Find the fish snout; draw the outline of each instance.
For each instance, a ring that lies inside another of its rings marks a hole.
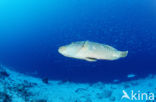
[[[63,46],[59,48],[58,50],[59,54],[60,52],[62,55],[65,50],[66,48],[67,47]]]

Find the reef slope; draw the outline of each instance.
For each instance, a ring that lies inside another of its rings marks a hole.
[[[152,75],[144,79],[119,83],[106,84],[101,82],[93,84],[81,83],[80,84],[76,83],[67,82],[59,81],[50,81],[46,80],[46,81],[39,78],[35,78],[9,69],[3,66],[1,66],[0,71],[0,102],[132,102],[130,99],[125,99],[127,98],[121,99],[123,95],[123,90],[125,90],[129,96],[130,95],[132,90],[137,94],[136,97],[138,100],[138,95],[142,93],[154,93],[156,96],[156,76]],[[145,99],[140,101],[143,102],[153,102],[155,101],[146,100],[146,98],[143,98]],[[133,102],[139,102],[137,100],[133,100]],[[150,95],[148,95],[149,99]]]

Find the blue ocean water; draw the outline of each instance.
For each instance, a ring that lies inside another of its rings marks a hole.
[[[12,1],[8,0],[1,0],[0,3],[0,63],[5,65],[10,66],[19,71],[26,73],[32,74],[38,72],[37,77],[47,77],[53,80],[61,80],[75,82],[85,82],[89,83],[102,81],[103,82],[112,82],[112,80],[117,79],[123,81],[128,80],[127,75],[131,73],[137,75],[136,78],[142,78],[147,76],[150,74],[156,74],[156,4],[156,0],[45,0],[16,0]],[[63,45],[68,44],[75,41],[82,41],[84,40],[88,40],[107,44],[121,50],[128,50],[129,52],[128,57],[114,61],[99,61],[92,63],[80,60],[69,58],[63,56],[58,53],[58,48]]]

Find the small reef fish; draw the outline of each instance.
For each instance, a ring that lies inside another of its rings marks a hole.
[[[128,77],[129,78],[133,78],[137,76],[134,74],[128,74],[127,78]]]
[[[112,81],[116,83],[120,81],[118,79],[114,79],[116,80],[114,80]]]
[[[63,55],[67,57],[76,58],[76,59],[80,59],[93,62],[99,60],[116,60],[120,58],[126,57],[128,53],[128,51],[120,51],[116,49],[111,46],[105,44],[95,43],[97,42],[85,41],[77,41],[79,42],[74,42],[70,44],[63,46],[59,47],[58,52]]]

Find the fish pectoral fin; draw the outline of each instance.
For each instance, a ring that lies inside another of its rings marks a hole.
[[[94,62],[95,62],[98,60],[95,58],[88,57],[84,59],[87,61]]]

